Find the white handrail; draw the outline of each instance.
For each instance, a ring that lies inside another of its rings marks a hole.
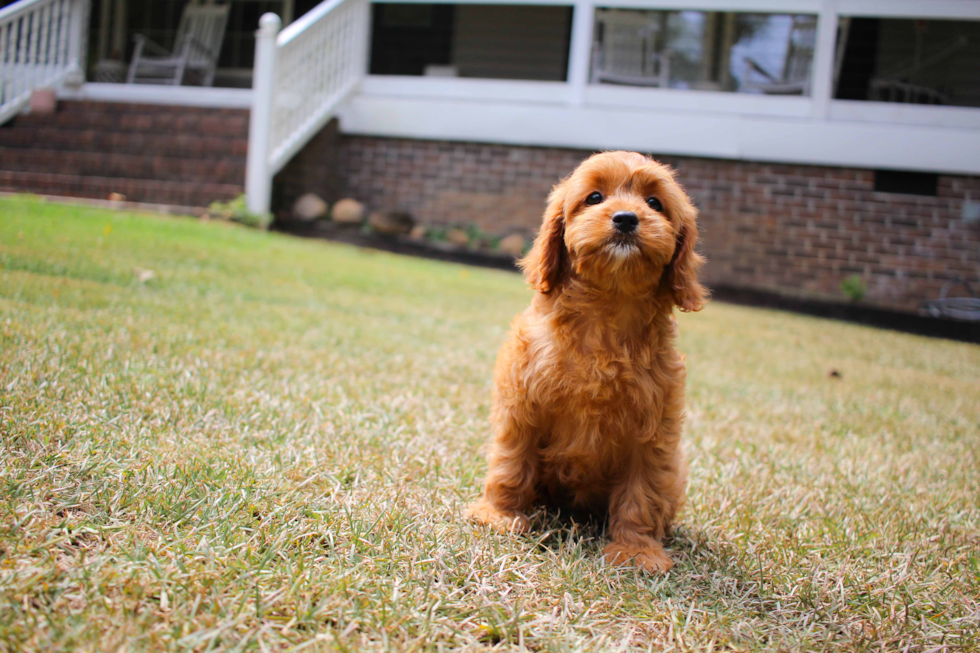
[[[346,1],[347,0],[326,0],[328,1],[322,2],[281,31],[276,40],[278,47],[284,46],[303,33],[313,25]]]
[[[0,23],[4,23],[8,20],[28,12],[37,5],[45,4],[49,3],[49,0],[21,0],[1,9],[0,10]]]
[[[263,16],[257,33],[255,66],[253,72],[253,101],[246,175],[246,192],[249,210],[255,213],[267,213],[270,205],[272,177],[332,118],[337,107],[350,93],[366,73],[370,17],[370,0],[326,0],[277,35],[280,20],[273,13]]]
[[[84,65],[84,26],[88,13],[88,0],[21,0],[0,11],[0,125],[18,113],[30,100],[32,92],[37,88],[56,86],[72,76],[81,76]]]

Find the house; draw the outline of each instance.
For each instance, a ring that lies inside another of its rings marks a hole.
[[[0,188],[95,196],[115,191],[137,200],[201,205],[245,191],[253,211],[275,209],[311,189],[329,200],[353,195],[374,209],[407,211],[427,223],[474,222],[488,232],[533,231],[551,185],[592,150],[624,148],[648,152],[674,166],[700,208],[708,283],[795,296],[842,299],[841,282],[857,274],[872,305],[910,311],[958,281],[980,277],[980,0],[564,0],[440,2],[344,0],[231,0],[210,86],[188,76],[178,85],[125,83],[138,32],[168,50],[177,38],[186,0],[76,0],[19,0],[0,11]],[[54,116],[21,114],[32,88],[56,87],[62,104]]]

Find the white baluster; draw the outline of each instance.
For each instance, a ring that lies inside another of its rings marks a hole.
[[[58,63],[60,69],[66,67],[68,59],[69,41],[70,0],[61,0],[57,2],[59,9],[58,34]]]
[[[27,48],[28,40],[27,36],[29,27],[29,14],[24,14],[18,22],[18,26],[17,35],[19,47],[16,62],[16,75],[15,73],[16,85],[15,95],[21,95],[27,90],[26,75],[26,68]]]
[[[8,32],[9,30],[8,26],[4,24],[0,24],[0,70],[6,71],[9,65],[7,55]],[[7,76],[5,72],[0,79],[0,107],[7,103],[9,96],[9,91],[7,87]]]
[[[50,78],[51,72],[49,64],[48,47],[48,39],[50,28],[51,8],[51,4],[45,4],[40,11],[40,22],[41,26],[38,50],[40,54],[37,63],[39,70],[39,74],[45,81]]]
[[[28,78],[31,88],[35,88],[42,80],[39,75],[39,66],[38,51],[40,36],[40,32],[41,10],[35,10],[31,15],[31,34],[28,52]]]

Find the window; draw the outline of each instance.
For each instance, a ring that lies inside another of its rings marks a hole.
[[[765,14],[722,12],[680,11],[655,11],[601,8],[596,11],[591,78],[592,83],[782,95],[809,95],[817,19],[814,15]]]
[[[417,75],[552,81],[566,81],[572,8],[560,6],[414,4],[374,4],[370,73],[381,75]]]
[[[903,103],[980,107],[980,22],[961,20],[938,20],[851,18],[841,18],[838,34],[838,53],[835,98],[840,99]]]

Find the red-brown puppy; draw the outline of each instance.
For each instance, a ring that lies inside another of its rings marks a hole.
[[[491,419],[494,433],[483,497],[467,509],[468,517],[501,530],[523,531],[529,526],[525,512],[538,500],[574,508],[608,511],[611,542],[604,548],[607,561],[623,564],[634,563],[649,571],[668,571],[673,564],[660,543],[684,502],[687,470],[680,440],[684,409],[685,365],[674,345],[677,328],[672,313],[675,305],[684,311],[700,310],[707,296],[696,277],[703,260],[694,250],[697,238],[696,211],[668,168],[637,153],[617,151],[592,155],[552,191],[535,246],[520,263],[528,281],[537,291],[529,308],[513,322],[509,339],[498,354]]]

